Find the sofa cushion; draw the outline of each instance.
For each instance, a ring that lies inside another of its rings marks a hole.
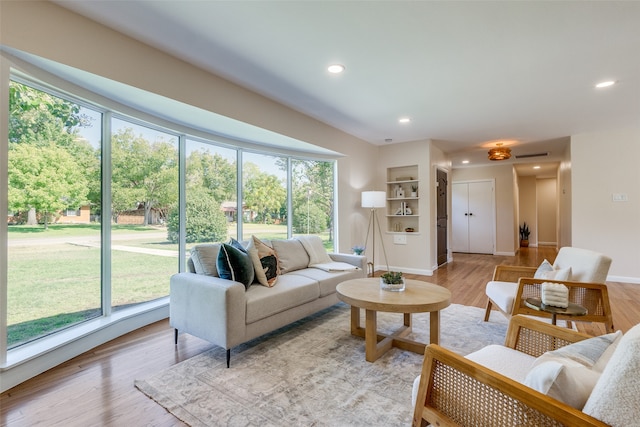
[[[613,426],[627,426],[638,425],[638,415],[640,411],[640,359],[640,325],[636,325],[623,336],[601,375],[583,409],[585,413]]]
[[[246,323],[248,324],[265,319],[273,315],[317,299],[319,296],[319,286],[317,281],[303,276],[287,274],[278,277],[278,285],[270,288],[259,285],[254,285],[249,288],[246,293]]]
[[[316,264],[320,264],[331,263],[332,261],[325,248],[322,240],[319,236],[313,235],[306,235],[302,236],[298,236],[297,238],[302,244],[309,256],[309,262],[308,266],[312,266]]]
[[[222,244],[217,259],[217,269],[220,278],[239,282],[244,284],[246,289],[250,286],[254,279],[254,271],[253,264],[247,252],[229,244]]]
[[[216,243],[214,244],[199,244],[190,249],[191,259],[196,273],[218,277],[217,264],[217,259],[221,244]]]
[[[306,268],[289,273],[289,275],[297,275],[312,279],[319,283],[320,298],[334,293],[338,284],[347,280],[364,277],[362,270],[336,271],[329,272],[316,268]]]
[[[295,239],[291,239],[287,240],[272,240],[272,245],[277,254],[279,261],[281,275],[291,271],[302,269],[308,267],[310,259],[308,254],[299,240]]]
[[[254,266],[255,278],[257,282],[264,286],[271,287],[275,285],[280,272],[279,263],[276,251],[255,236],[252,236],[248,243],[247,250],[248,251]]]

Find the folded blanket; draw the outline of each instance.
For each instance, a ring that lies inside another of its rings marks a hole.
[[[347,263],[341,262],[330,262],[328,263],[321,263],[309,265],[309,267],[316,268],[329,272],[343,271],[358,270],[359,267]]]

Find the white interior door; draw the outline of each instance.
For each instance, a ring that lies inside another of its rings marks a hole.
[[[494,223],[493,214],[494,210],[492,206],[493,200],[493,182],[487,181],[469,183],[469,248],[469,253],[478,253],[493,254],[494,250]]]
[[[452,222],[452,252],[469,252],[469,222],[468,218],[469,206],[468,183],[453,183],[452,188],[452,210],[451,214]]]
[[[495,235],[494,185],[493,181],[479,181],[472,182],[453,183],[452,188],[452,251],[457,252],[493,254]]]

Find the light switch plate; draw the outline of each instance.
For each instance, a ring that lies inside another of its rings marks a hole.
[[[615,202],[624,202],[628,201],[628,195],[625,193],[613,193],[612,196],[612,200]]]
[[[393,240],[394,244],[399,244],[406,245],[407,243],[407,236],[403,234],[398,234],[400,235],[395,235],[393,236]]]

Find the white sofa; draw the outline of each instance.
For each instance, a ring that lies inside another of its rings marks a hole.
[[[414,416],[413,426],[429,423],[443,426],[468,424],[492,426],[507,425],[535,426],[542,425],[597,426],[640,426],[640,325],[636,325],[623,336],[620,332],[594,337],[522,316],[513,316],[511,321],[504,346],[492,345],[463,357],[437,346],[427,346],[421,377],[416,378],[413,388]]]
[[[178,343],[178,331],[188,333],[208,341],[227,350],[227,366],[229,366],[231,348],[338,303],[335,289],[338,284],[348,279],[366,277],[366,257],[346,254],[328,254],[332,261],[351,265],[355,269],[344,271],[327,271],[309,266],[313,259],[298,239],[263,241],[275,250],[281,271],[272,287],[263,286],[257,282],[247,286],[239,282],[220,278],[215,267],[221,244],[198,245],[191,250],[191,257],[188,262],[189,272],[179,273],[172,276],[170,282],[170,325],[175,328],[175,342]],[[195,273],[198,266],[201,274]]]

